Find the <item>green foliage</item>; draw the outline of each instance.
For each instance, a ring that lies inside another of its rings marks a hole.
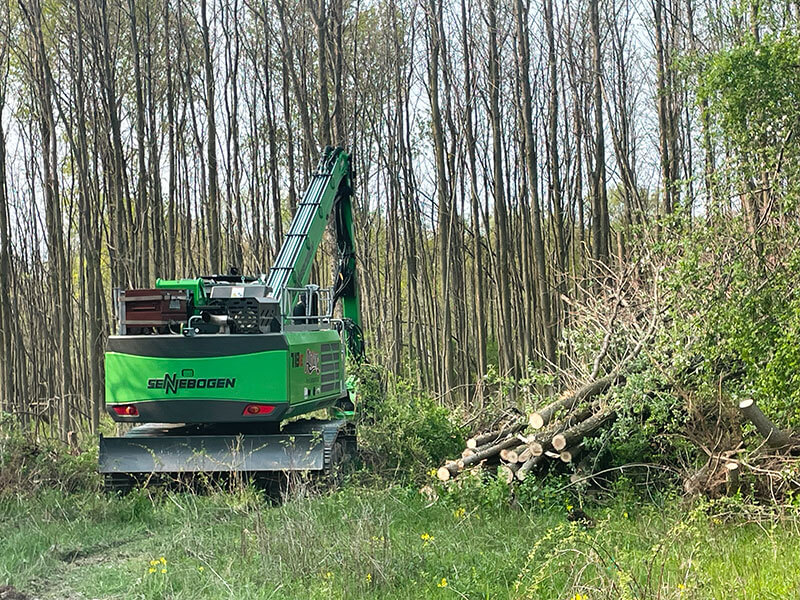
[[[698,100],[706,105],[706,120],[735,160],[735,164],[724,166],[715,176],[722,188],[719,193],[725,195],[731,193],[726,188],[727,180],[742,182],[750,194],[756,195],[767,189],[776,199],[779,206],[790,208],[796,206],[800,189],[800,146],[797,141],[800,130],[800,38],[795,29],[787,29],[776,33],[765,34],[759,41],[751,37],[742,44],[706,57],[698,82]]]
[[[71,450],[61,441],[43,436],[38,436],[13,422],[11,417],[5,417],[0,425],[0,495],[28,495],[43,489],[55,489],[65,492],[81,490],[95,490],[99,488],[100,480],[96,471],[97,465],[97,444],[85,444],[85,448]]]
[[[784,31],[777,35],[768,35],[759,41],[751,38],[743,44],[711,56],[702,75],[698,92],[700,99],[708,101],[717,123],[724,134],[742,149],[762,152],[781,141],[789,131],[795,131],[799,125],[800,107],[797,100],[800,95],[800,38],[796,32]]]
[[[357,399],[356,406],[359,448],[362,455],[368,464],[380,472],[419,479],[433,465],[441,463],[446,457],[455,455],[463,446],[463,434],[458,426],[451,418],[452,412],[405,380],[391,377],[389,373],[380,367],[365,364],[358,366],[353,372],[357,379]]]
[[[800,343],[800,291],[796,286],[800,273],[800,253],[794,243],[800,233],[797,225],[763,229],[747,240],[741,218],[710,226],[697,226],[692,235],[682,236],[680,253],[666,274],[665,283],[669,295],[670,327],[662,333],[661,345],[671,347],[671,376],[685,389],[691,389],[701,397],[731,403],[742,397],[753,396],[770,415],[784,427],[800,425]]]
[[[511,488],[505,481],[489,470],[468,470],[446,484],[434,481],[434,488],[441,502],[455,511],[465,510],[470,511],[479,509],[488,510],[501,510],[509,506],[512,497]],[[431,472],[431,477],[435,480],[435,472]]]
[[[631,367],[624,386],[615,387],[612,391],[614,404],[619,407],[616,420],[607,432],[586,442],[590,449],[601,451],[607,447],[613,455],[613,463],[620,464],[638,462],[675,463],[676,454],[685,449],[686,445],[678,433],[684,430],[687,416],[682,399],[678,397],[672,387],[668,385],[662,373],[641,360]]]

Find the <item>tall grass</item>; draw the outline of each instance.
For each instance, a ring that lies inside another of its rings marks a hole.
[[[567,522],[563,502],[542,502],[535,508],[514,508],[506,504],[489,505],[451,498],[430,501],[408,487],[373,490],[350,488],[323,497],[289,500],[276,507],[250,488],[231,493],[182,494],[139,491],[121,499],[89,493],[67,495],[53,490],[32,498],[0,500],[0,585],[7,583],[32,596],[44,598],[343,598],[413,598],[672,599],[791,598],[800,590],[800,554],[796,549],[796,522],[791,518],[769,520],[767,525],[724,520],[703,508],[690,511],[676,505],[619,501],[610,507],[589,509],[598,525],[590,530]]]

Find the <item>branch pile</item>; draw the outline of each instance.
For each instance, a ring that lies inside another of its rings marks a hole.
[[[740,492],[770,501],[780,501],[800,489],[800,438],[781,429],[764,414],[753,399],[744,399],[739,404],[739,412],[742,419],[751,423],[762,441],[756,448],[750,450],[740,441],[736,447],[725,450],[712,450],[706,447],[701,447],[708,457],[707,462],[684,480],[684,491],[690,495],[705,495],[713,498]]]
[[[612,386],[624,382],[624,377],[615,373],[585,385],[576,391],[564,394],[556,400],[530,414],[526,420],[518,419],[494,430],[485,432],[468,439],[460,459],[449,461],[437,470],[437,478],[442,481],[447,481],[468,469],[478,467],[497,467],[508,483],[517,480],[522,481],[531,473],[541,469],[549,461],[574,462],[584,449],[584,440],[596,436],[616,419],[616,410],[597,399]]]

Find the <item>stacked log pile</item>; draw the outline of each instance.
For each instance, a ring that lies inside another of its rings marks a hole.
[[[522,481],[538,468],[550,461],[573,463],[582,453],[585,440],[597,435],[616,419],[616,410],[597,399],[612,386],[623,381],[623,376],[612,374],[585,385],[576,391],[564,394],[556,400],[532,413],[525,420],[517,419],[493,430],[475,436],[467,440],[466,446],[459,459],[449,461],[437,470],[437,478],[442,481],[448,481],[467,469],[482,466],[496,468],[509,484],[515,480]]]
[[[598,474],[591,471],[596,458],[590,453],[587,441],[603,432],[617,417],[618,406],[608,400],[606,394],[612,386],[624,384],[624,376],[614,373],[583,386],[576,391],[567,393],[523,418],[519,415],[468,440],[460,458],[447,462],[437,470],[437,478],[444,482],[472,469],[491,468],[508,482],[523,481],[533,474],[544,474],[552,465],[573,464],[572,483],[595,479]],[[689,495],[704,495],[712,498],[739,493],[776,502],[795,497],[800,489],[800,433],[781,429],[761,410],[753,399],[745,399],[738,404],[738,418],[719,418],[711,439],[717,442],[716,446],[704,442],[709,436],[699,437],[687,432],[686,439],[694,442],[708,458],[700,467],[688,470],[673,464],[646,464],[628,465],[642,467],[659,466],[666,471],[682,475],[684,491]],[[751,434],[741,427],[748,422],[753,425]]]

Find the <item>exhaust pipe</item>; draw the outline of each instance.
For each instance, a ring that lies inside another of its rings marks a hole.
[[[203,322],[221,327],[230,327],[233,323],[232,319],[226,315],[216,315],[212,314],[207,311],[203,311],[200,315]]]
[[[193,337],[200,332],[194,324],[199,320],[208,324],[214,325],[220,328],[220,333],[229,333],[234,321],[226,315],[214,315],[207,311],[203,311],[198,315],[190,317],[187,327],[183,328],[182,333],[185,337]]]

